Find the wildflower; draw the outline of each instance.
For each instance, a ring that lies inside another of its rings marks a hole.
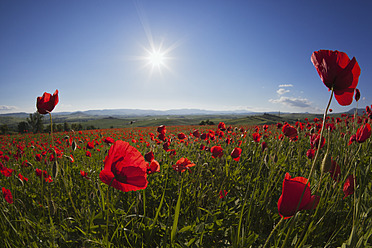
[[[194,130],[193,133],[192,133],[194,137],[199,138],[200,137],[200,133],[199,130]]]
[[[323,148],[325,144],[325,139],[324,137],[320,138],[320,134],[312,134],[310,137],[310,144],[312,149],[318,149],[319,145],[319,141],[320,143],[321,141],[320,148]]]
[[[58,90],[56,90],[52,96],[50,93],[44,92],[43,96],[41,97],[37,97],[37,109],[40,114],[46,114],[52,112],[52,111],[58,103],[59,101],[58,94]]]
[[[160,172],[160,165],[154,158],[148,166],[147,169],[147,174],[152,174],[156,172]]]
[[[90,151],[86,151],[86,155],[87,157],[91,157],[91,152]]]
[[[361,71],[357,61],[354,56],[352,60],[350,60],[347,54],[343,52],[326,50],[320,50],[314,52],[311,57],[311,60],[315,67],[321,79],[325,85],[329,90],[333,89],[337,101],[340,105],[345,106],[350,105],[353,99],[354,92],[357,85],[358,81]]]
[[[343,198],[344,199],[348,196],[353,194],[354,192],[354,179],[355,179],[353,175],[349,175],[346,180],[343,187],[343,191],[345,195]]]
[[[236,161],[239,161],[241,156],[242,149],[237,147],[236,148],[235,147],[233,151],[232,151],[230,156]]]
[[[5,167],[0,161],[0,173],[4,175],[6,177],[10,177],[12,175],[13,169],[12,169]]]
[[[13,197],[10,190],[3,187],[2,188],[2,192],[5,199],[9,204],[12,204],[13,202]]]
[[[331,166],[329,170],[330,174],[334,181],[339,181],[341,174],[340,166],[335,162],[337,161],[331,160]]]
[[[254,142],[258,143],[259,142],[261,137],[260,133],[256,132],[252,134],[252,135]]]
[[[178,139],[182,140],[186,139],[186,135],[185,134],[181,132],[182,133],[180,133],[177,135]]]
[[[178,172],[182,172],[186,171],[187,168],[191,174],[191,169],[189,168],[195,166],[196,165],[189,160],[189,159],[182,157],[184,158],[181,158],[177,161],[175,165],[172,165],[173,169],[177,171]]]
[[[218,125],[218,129],[222,131],[225,131],[226,130],[226,126],[224,122],[220,122]]]
[[[99,177],[101,181],[115,188],[124,192],[140,190],[146,188],[148,183],[147,178],[147,165],[143,157],[139,151],[128,143],[121,140],[117,140],[111,147],[105,159],[104,165],[105,163],[104,169],[100,173]]]
[[[309,159],[313,159],[315,155],[315,151],[313,149],[309,149],[306,154]]]
[[[94,142],[88,142],[87,145],[88,150],[89,149],[93,149],[94,147]]]
[[[311,195],[310,184],[307,179],[303,177],[299,177],[291,178],[290,174],[286,173],[284,180],[283,179],[282,194],[278,201],[278,210],[280,215],[286,219],[296,214],[296,210],[299,211],[304,210],[315,209],[319,201],[319,196]],[[300,204],[299,204],[302,194],[303,196]],[[304,189],[305,190],[304,194],[303,194]]]
[[[150,152],[146,153],[144,157],[147,162],[151,162],[154,158],[154,154],[151,150]]]
[[[160,125],[157,129],[157,131],[161,134],[165,135],[166,131],[166,127],[164,125]]]
[[[28,178],[25,177],[19,173],[18,176],[18,178],[22,181],[28,181]]]
[[[40,178],[44,178],[45,182],[51,183],[52,181],[53,183],[53,180],[50,175],[49,176],[46,170],[42,170],[37,168],[35,170],[36,175]]]
[[[298,137],[297,129],[292,126],[288,124],[285,124],[282,128],[282,130],[283,134],[289,138],[291,139],[289,140],[295,141],[299,138]]]
[[[216,157],[221,158],[223,155],[223,149],[219,146],[213,146],[211,149],[212,157],[214,158],[218,158]]]
[[[366,141],[371,135],[371,128],[369,123],[366,123],[366,124],[359,128],[358,128],[355,139],[358,143],[362,143]]]
[[[114,139],[110,137],[106,137],[104,141],[106,144],[111,144],[115,142],[115,140]]]
[[[88,176],[87,172],[86,172],[82,170],[80,170],[80,175],[85,178],[89,180],[91,179],[88,177]]]
[[[262,152],[267,148],[267,143],[266,142],[262,142],[261,144],[261,148]]]
[[[219,198],[221,199],[225,198],[225,197],[228,193],[228,191],[224,190],[223,191],[221,190],[220,189],[219,196],[220,194]]]

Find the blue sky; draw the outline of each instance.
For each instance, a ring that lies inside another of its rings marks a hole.
[[[58,88],[60,100],[54,111],[79,111],[91,109],[116,109],[120,108],[161,110],[183,108],[197,108],[211,110],[234,110],[300,112],[321,113],[328,101],[330,93],[321,81],[310,59],[312,53],[319,49],[339,50],[347,53],[351,59],[355,56],[362,70],[358,85],[362,98],[358,104],[361,109],[372,104],[372,30],[372,1],[319,1],[163,1],[79,0],[69,1],[47,0],[43,1],[1,0],[0,8],[0,113],[36,111],[36,98],[46,92],[52,93]],[[341,107],[334,99],[330,107],[336,112],[346,111],[357,106],[354,101],[351,106]],[[154,49],[162,54],[163,61],[151,63],[150,54]]]

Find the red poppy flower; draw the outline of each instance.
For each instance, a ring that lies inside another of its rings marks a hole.
[[[211,149],[212,157],[214,158],[218,158],[216,157],[221,158],[223,155],[223,149],[219,146],[213,146]]]
[[[200,136],[199,130],[194,130],[193,132],[193,136],[197,138],[201,137]]]
[[[49,176],[46,170],[42,170],[37,168],[35,170],[36,175],[40,178],[44,178],[45,182],[51,183],[52,181],[53,183],[53,180],[50,175]]]
[[[222,131],[225,131],[226,130],[226,126],[224,122],[220,122],[218,125],[218,129]]]
[[[318,149],[319,143],[319,141],[321,141],[320,148],[323,148],[325,144],[325,139],[323,136],[320,140],[320,134],[314,134],[310,136],[310,144],[312,149]]]
[[[90,151],[86,151],[86,155],[87,157],[91,157],[91,152]]]
[[[220,197],[218,198],[223,199],[228,193],[228,191],[224,190],[222,192],[222,189],[219,193]]]
[[[58,94],[58,90],[56,90],[52,96],[50,93],[44,92],[43,96],[41,97],[37,97],[37,109],[40,114],[46,114],[52,111],[59,101]]]
[[[94,142],[88,142],[87,145],[88,150],[89,149],[93,149],[94,147]]]
[[[278,201],[278,210],[280,215],[286,219],[296,214],[296,208],[298,212],[299,211],[309,209],[315,209],[319,201],[319,197],[311,194],[310,185],[307,179],[303,177],[298,177],[292,178],[287,172],[283,181],[282,194]],[[305,189],[304,195],[298,208],[297,207],[299,203],[304,190]]]
[[[361,71],[357,61],[356,62],[355,56],[351,61],[347,54],[343,52],[326,50],[320,50],[314,52],[311,57],[311,60],[315,67],[321,79],[326,86],[329,90],[334,89],[335,98],[340,105],[345,106],[349,105],[352,103],[354,91],[358,83],[358,81]]]
[[[170,156],[175,156],[177,153],[175,149],[172,149],[168,150]]]
[[[353,194],[354,192],[354,177],[353,175],[349,175],[346,180],[343,187],[343,191],[345,195],[343,198],[344,199],[348,196]]]
[[[177,135],[178,139],[182,140],[185,139],[186,139],[186,135],[185,134],[181,132],[182,133],[180,133]]]
[[[80,170],[80,175],[85,178],[89,180],[90,178],[88,176],[87,172],[86,172],[82,170]]]
[[[341,174],[340,166],[335,162],[337,161],[331,160],[331,166],[329,170],[330,174],[333,179],[333,180],[338,181],[339,181]]]
[[[231,156],[235,161],[239,161],[241,156],[242,149],[237,147],[231,152]]]
[[[154,158],[154,154],[151,150],[150,152],[146,153],[144,157],[147,162],[151,162]]]
[[[202,133],[200,137],[202,140],[205,140],[209,138],[209,133]]]
[[[147,165],[143,157],[139,151],[128,143],[121,140],[117,140],[111,147],[108,154],[105,159],[105,165],[99,176],[101,181],[115,188],[124,192],[140,190],[146,188],[148,183],[147,178]]]
[[[167,152],[171,149],[169,149],[170,144],[169,140],[167,143],[166,141],[163,145],[163,149]]]
[[[165,133],[159,133],[158,137],[161,141],[165,142],[166,140],[166,138]]]
[[[173,169],[179,172],[183,172],[186,171],[187,168],[191,174],[191,169],[189,168],[195,166],[194,162],[193,164],[189,159],[183,157],[184,158],[181,158],[177,161],[175,165],[172,165]]]
[[[262,152],[267,148],[267,143],[266,142],[262,142],[261,144],[261,148]]]
[[[256,132],[252,134],[252,135],[254,142],[258,143],[259,142],[261,137],[260,133]]]
[[[22,181],[28,181],[28,178],[25,177],[19,173],[18,176],[18,178]]]
[[[166,131],[166,126],[162,125],[160,125],[157,129],[158,132],[164,135],[165,135]]]
[[[115,142],[115,140],[114,139],[110,137],[106,137],[104,141],[106,144],[111,144]]]
[[[12,204],[13,202],[13,197],[10,190],[3,187],[2,188],[2,192],[5,199],[9,204]]]
[[[366,123],[365,125],[359,128],[358,129],[356,135],[356,140],[358,143],[362,143],[366,141],[371,135],[371,127],[369,123]]]
[[[315,151],[313,149],[309,149],[306,154],[309,159],[313,159],[315,155]]]
[[[154,158],[148,166],[147,169],[147,174],[152,174],[156,172],[160,172],[160,165]]]
[[[289,138],[293,141],[295,141],[299,138],[298,137],[297,129],[292,126],[288,124],[285,124],[282,128],[282,130],[283,134]]]
[[[4,175],[6,177],[10,177],[12,175],[13,169],[12,169],[5,167],[0,161],[0,173]]]

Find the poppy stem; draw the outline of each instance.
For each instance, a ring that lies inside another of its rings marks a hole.
[[[52,148],[53,146],[53,125],[51,112],[48,112],[48,113],[50,117],[50,128],[51,142]]]
[[[269,241],[271,237],[275,231],[280,225],[283,221],[284,219],[284,218],[283,216],[280,220],[275,226],[271,232],[266,240],[265,244],[264,244],[263,248],[265,248],[269,242]]]
[[[109,206],[106,207],[108,208],[103,211],[106,211],[106,234],[104,240],[106,244],[107,247],[109,247],[109,243],[108,239],[109,235]],[[109,193],[110,187],[113,182],[115,178],[115,177],[110,181],[109,186],[107,190],[106,201],[108,206],[109,200]],[[103,206],[103,208],[105,204],[104,202]]]
[[[323,133],[326,121],[327,114],[331,103],[332,97],[333,99],[334,90],[332,87],[331,95],[324,113],[323,118],[322,127],[319,136],[319,140],[317,149],[313,162],[308,178],[308,182],[309,182],[314,170],[317,158],[318,158],[320,148],[321,148]],[[302,200],[302,197],[301,198]]]
[[[333,86],[331,90],[331,95],[324,113],[323,118],[322,127],[319,136],[319,141],[317,149],[313,162],[307,181],[299,201],[297,205],[295,213],[297,212],[299,208],[305,193],[306,189],[306,185],[308,185],[313,174],[317,158],[318,158],[319,152],[319,151],[321,148],[323,133],[326,121],[327,114],[333,97],[334,91]],[[286,244],[290,233],[291,233],[294,223],[297,220],[292,220],[291,224],[289,228],[288,233],[286,237],[282,246],[282,247],[286,247]]]

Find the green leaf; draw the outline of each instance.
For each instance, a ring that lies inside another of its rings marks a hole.
[[[180,211],[181,198],[182,192],[183,183],[183,179],[182,178],[180,190],[179,193],[179,195],[176,206],[174,218],[171,234],[171,243],[174,244],[175,238],[175,236],[177,232],[177,228],[178,222]]]

